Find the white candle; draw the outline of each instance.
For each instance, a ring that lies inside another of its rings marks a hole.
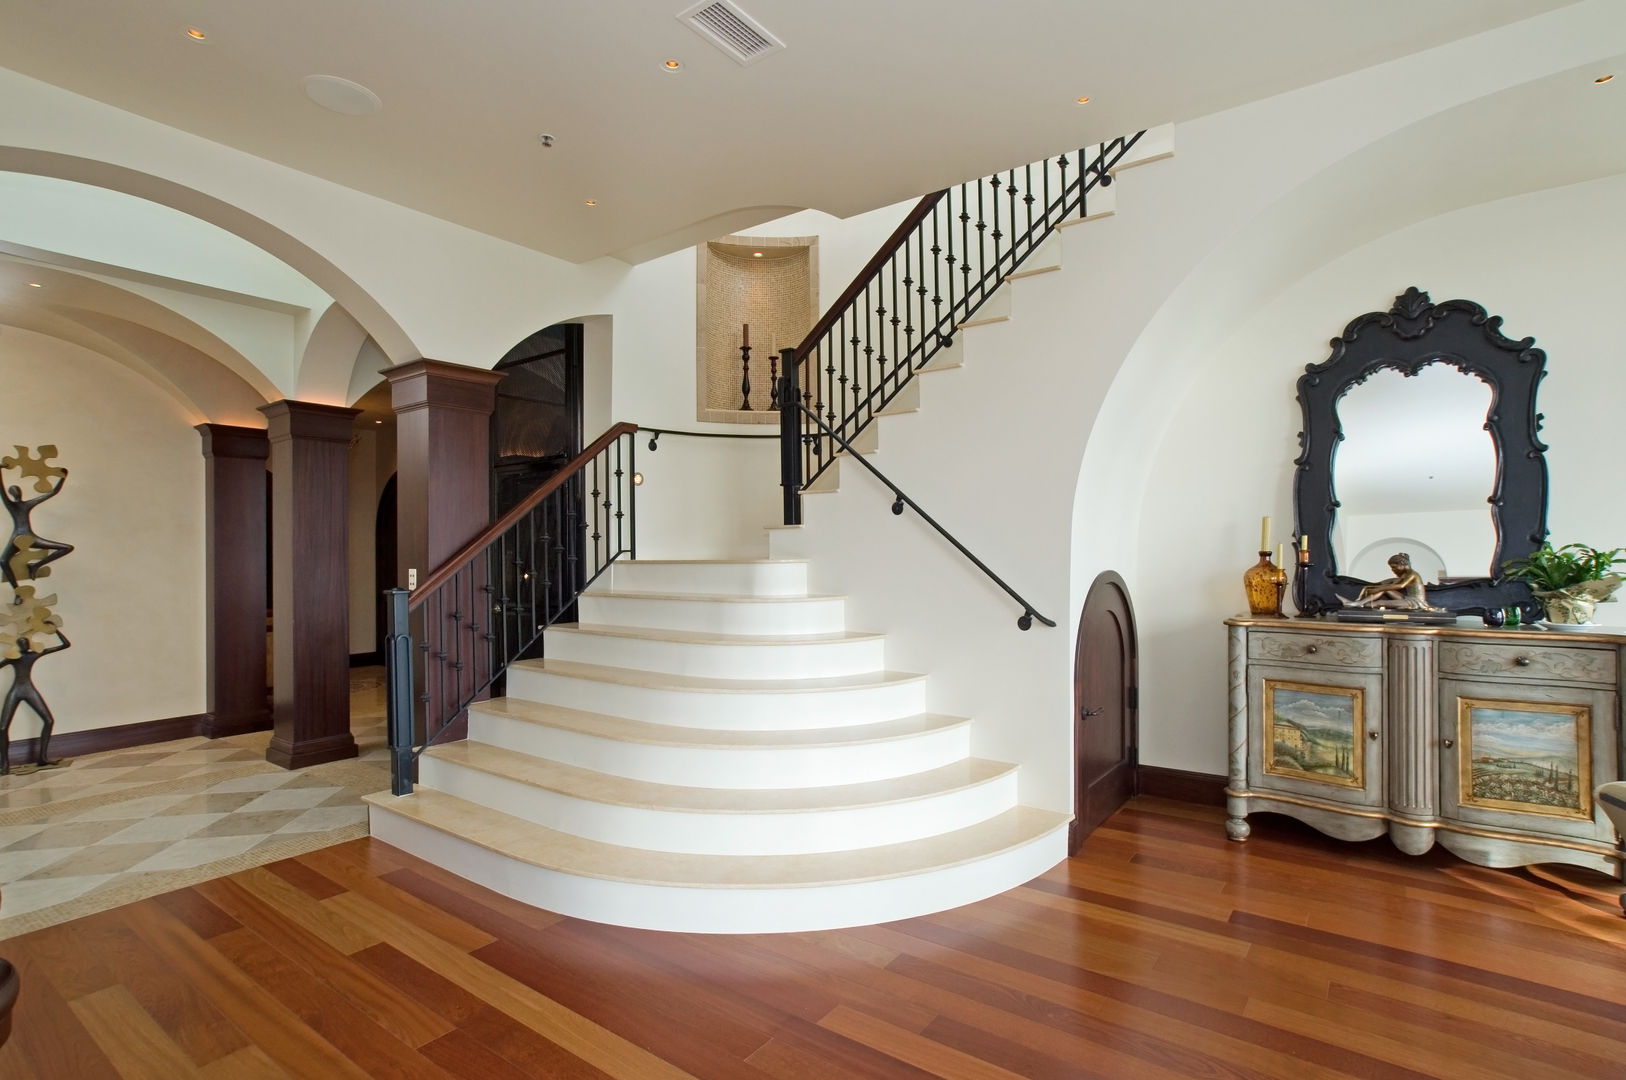
[[[1258,550],[1262,552],[1267,552],[1270,547],[1269,539],[1270,533],[1270,517],[1267,515],[1262,517],[1260,546]]]
[[[1285,567],[1285,555],[1286,545],[1279,542],[1277,553],[1277,565],[1279,569]]]

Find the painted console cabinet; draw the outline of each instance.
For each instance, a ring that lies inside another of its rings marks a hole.
[[[1565,861],[1620,876],[1624,856],[1592,794],[1599,784],[1622,777],[1621,707],[1626,697],[1626,635],[1539,630],[1356,624],[1325,620],[1229,619],[1229,763],[1227,835],[1245,841],[1250,813],[1266,811],[1290,815],[1340,839],[1366,840],[1387,834],[1401,850],[1418,855],[1437,843],[1471,862],[1494,867]]]

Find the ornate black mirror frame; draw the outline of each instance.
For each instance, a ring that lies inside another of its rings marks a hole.
[[[1489,500],[1497,544],[1490,577],[1427,587],[1429,602],[1460,614],[1479,615],[1494,625],[1502,624],[1506,609],[1519,608],[1521,621],[1541,619],[1542,610],[1525,583],[1498,576],[1505,561],[1529,556],[1545,539],[1548,481],[1543,444],[1538,437],[1542,418],[1535,408],[1537,388],[1544,374],[1545,351],[1533,347],[1534,337],[1512,340],[1500,333],[1501,319],[1470,300],[1455,299],[1436,304],[1414,286],[1398,297],[1391,312],[1372,312],[1354,319],[1331,344],[1331,355],[1325,363],[1308,365],[1297,386],[1304,419],[1295,479],[1295,507],[1297,535],[1309,537],[1309,562],[1295,582],[1295,604],[1304,616],[1336,611],[1367,582],[1339,574],[1331,548],[1333,520],[1339,505],[1333,485],[1333,460],[1343,434],[1337,411],[1338,400],[1350,389],[1386,367],[1412,377],[1430,363],[1446,363],[1483,380],[1492,390],[1486,426],[1496,453],[1496,480]]]

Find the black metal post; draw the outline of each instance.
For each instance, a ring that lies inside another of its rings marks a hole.
[[[387,635],[385,656],[387,725],[390,756],[392,794],[399,796],[410,794],[413,789],[414,758],[412,752],[414,737],[414,702],[409,602],[409,591],[389,588],[385,593]]]
[[[781,465],[781,481],[783,493],[783,523],[787,525],[801,525],[801,505],[800,492],[802,481],[801,406],[798,384],[798,369],[794,349],[785,349],[780,351],[783,365],[777,397],[780,411]]]

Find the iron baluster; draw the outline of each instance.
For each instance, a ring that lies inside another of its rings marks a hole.
[[[393,588],[385,591],[385,609],[387,630],[385,656],[386,676],[386,703],[392,794],[399,796],[410,794],[413,784],[414,710],[412,706],[413,675],[409,601],[410,595],[405,589]]]
[[[625,501],[624,476],[625,475],[622,465],[622,441],[618,439],[614,445],[615,467],[614,475],[615,479],[615,554],[620,555],[624,550],[623,520]]]
[[[932,325],[935,333],[941,334],[942,306],[941,272],[943,267],[941,260],[943,252],[939,226],[938,208],[934,206],[932,221],[933,288],[932,292],[933,318]],[[952,288],[952,270],[953,258],[950,252],[948,264],[950,283]],[[949,236],[952,244],[952,229]]]

